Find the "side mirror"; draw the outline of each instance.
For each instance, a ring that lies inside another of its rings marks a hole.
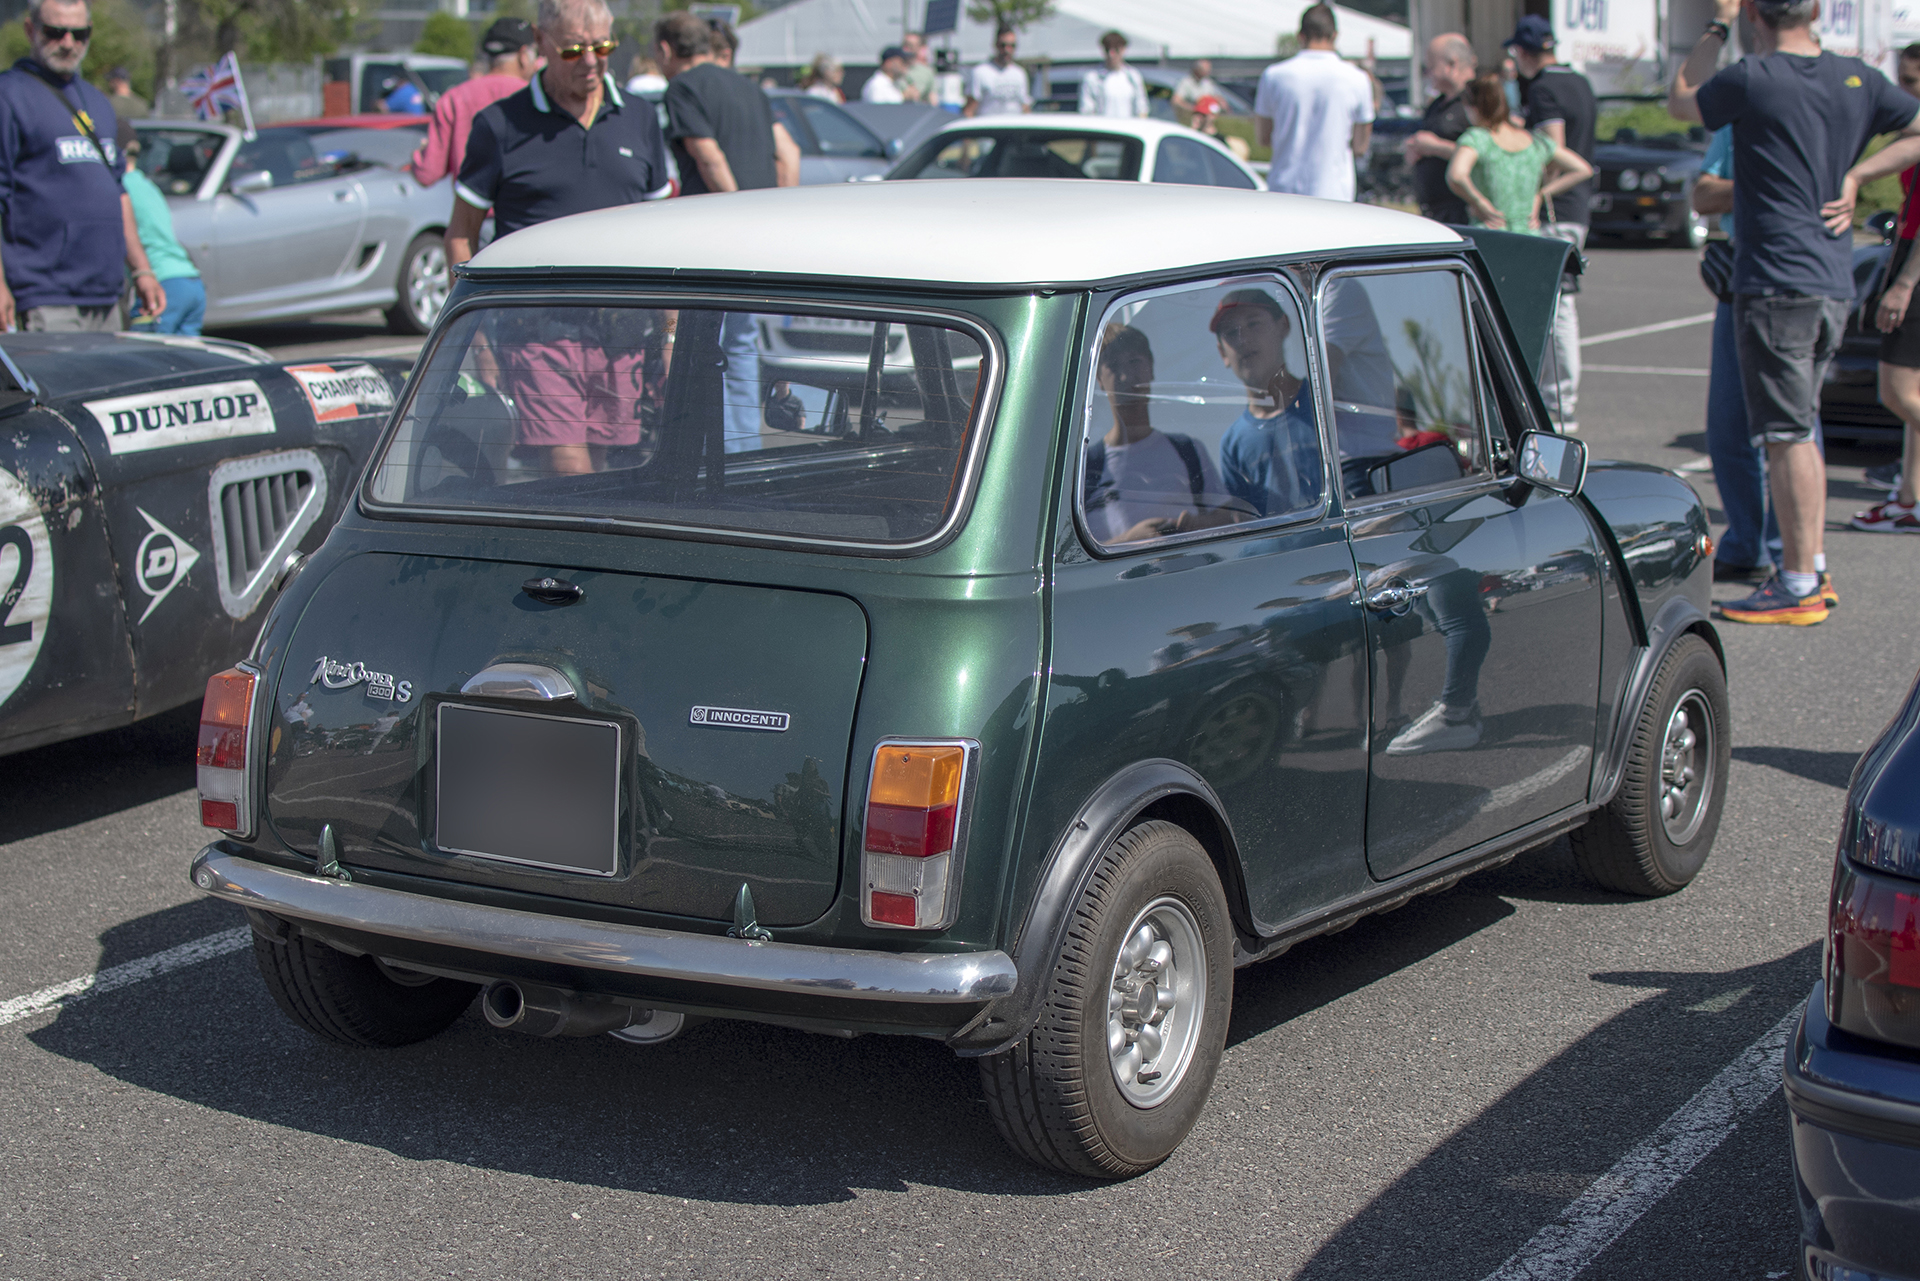
[[[272,189],[275,183],[270,171],[260,170],[233,175],[227,185],[229,192],[238,195],[246,195],[259,193]]]
[[[903,139],[893,138],[886,141],[885,146],[885,153],[888,158],[897,158],[904,149]]]
[[[1576,495],[1583,486],[1587,465],[1587,451],[1585,443],[1577,438],[1529,430],[1521,437],[1516,470],[1520,478],[1540,488],[1566,496]]]

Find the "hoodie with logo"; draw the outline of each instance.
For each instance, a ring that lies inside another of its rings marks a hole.
[[[117,301],[124,285],[126,250],[122,214],[116,115],[106,95],[76,76],[64,79],[24,57],[0,76],[0,265],[19,311],[41,306],[109,306]],[[81,126],[81,112],[91,117],[93,132],[109,154],[102,156]]]

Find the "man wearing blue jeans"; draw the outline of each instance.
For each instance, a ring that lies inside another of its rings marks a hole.
[[[1780,532],[1767,492],[1764,458],[1751,442],[1736,345],[1732,303],[1719,301],[1714,318],[1706,423],[1707,448],[1726,523],[1714,564],[1714,581],[1747,581],[1765,578],[1777,569],[1781,558]],[[1733,207],[1733,159],[1731,126],[1715,133],[1692,192],[1694,211],[1704,214],[1730,214]]]

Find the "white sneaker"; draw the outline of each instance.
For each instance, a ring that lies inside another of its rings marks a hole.
[[[1476,704],[1469,707],[1463,716],[1451,715],[1443,703],[1436,701],[1429,709],[1392,739],[1386,749],[1387,755],[1407,755],[1450,750],[1462,750],[1476,746],[1482,735],[1482,721]]]

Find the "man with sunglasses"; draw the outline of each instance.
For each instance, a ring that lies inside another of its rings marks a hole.
[[[995,33],[995,57],[989,62],[978,64],[968,73],[966,81],[966,99],[962,114],[970,117],[1027,113],[1031,111],[1033,100],[1026,70],[1014,61],[1018,40],[1017,32],[1010,26],[1001,25]]]
[[[28,10],[24,24],[31,51],[0,76],[0,273],[0,329],[108,331],[118,327],[117,305],[130,268],[144,309],[155,316],[165,310],[166,298],[138,238],[130,202],[120,186],[116,115],[106,96],[77,77],[93,29],[85,0],[37,0]]]

